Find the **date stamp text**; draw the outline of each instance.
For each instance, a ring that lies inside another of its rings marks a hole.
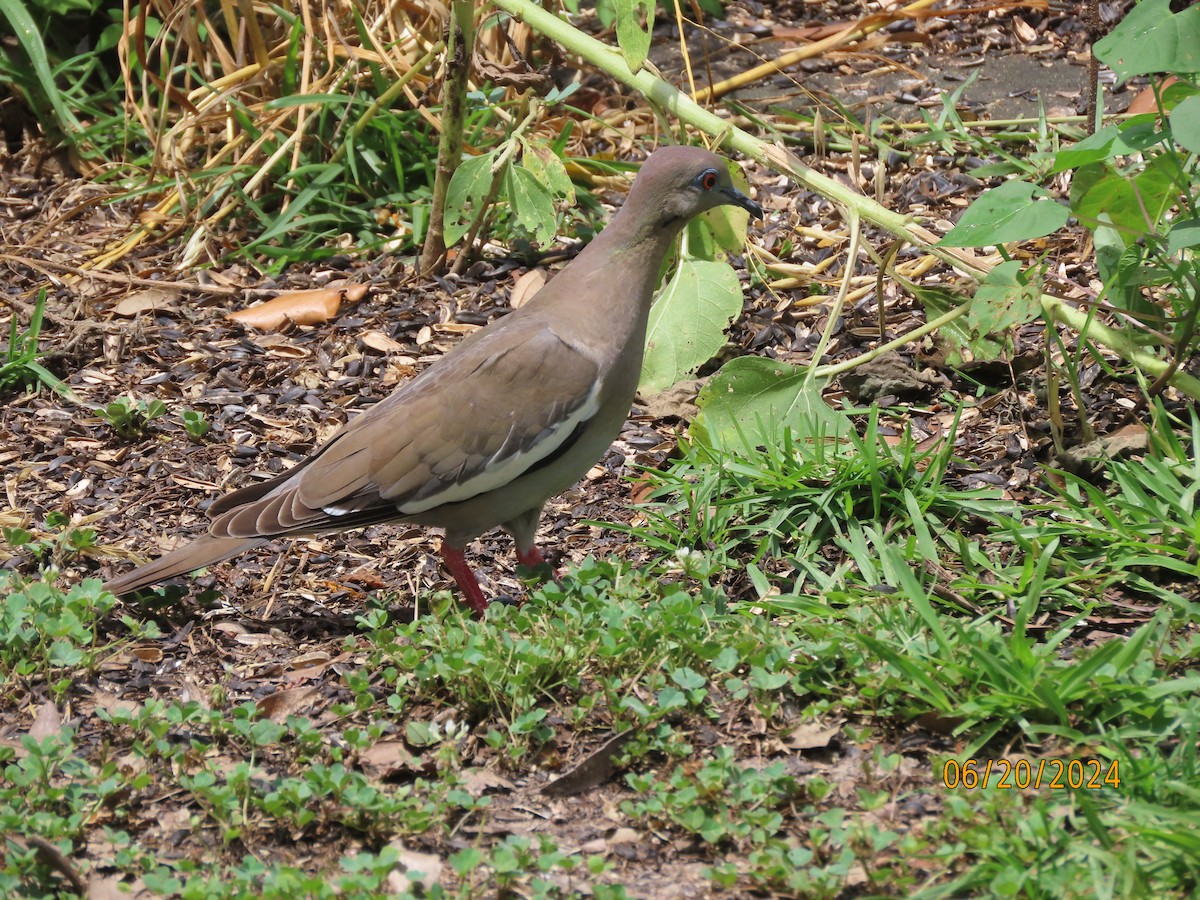
[[[1074,789],[1100,789],[1104,787],[1120,787],[1119,760],[1106,761],[1094,758],[1047,759],[1035,760],[1020,758],[1011,760],[1006,758],[986,759],[969,758],[964,761],[948,759],[942,768],[941,779],[944,787],[951,790],[961,789],[972,790],[993,787],[997,789]]]

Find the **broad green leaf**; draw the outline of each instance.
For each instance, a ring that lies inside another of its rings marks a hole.
[[[982,361],[996,359],[1003,355],[1004,345],[984,335],[977,334],[968,323],[966,314],[943,326],[937,333],[937,340],[946,346],[946,364],[957,367],[968,361]],[[936,318],[963,304],[966,298],[939,288],[909,285],[910,289],[925,307],[927,320]],[[970,350],[970,360],[963,353],[964,348]]]
[[[1059,151],[1051,170],[1052,174],[1071,169],[1077,169],[1088,164],[1110,160],[1116,157],[1139,153],[1150,147],[1162,142],[1164,134],[1157,126],[1157,115],[1147,114],[1120,124],[1111,124],[1103,127],[1093,134],[1073,145]],[[971,174],[978,176],[978,169]]]
[[[1196,218],[1175,222],[1167,234],[1167,248],[1170,253],[1177,253],[1184,249],[1200,247],[1200,220]]]
[[[1140,206],[1143,211],[1144,230],[1148,232],[1159,232],[1164,214],[1179,201],[1182,188],[1180,181],[1187,178],[1181,174],[1185,161],[1172,152],[1165,152],[1150,159],[1134,180]]]
[[[640,386],[644,392],[652,393],[664,390],[692,373],[721,349],[725,341],[725,330],[742,309],[743,296],[736,272],[727,263],[687,257],[681,260],[674,275],[651,309]]]
[[[523,149],[521,161],[522,166],[532,173],[539,183],[544,186],[551,195],[562,200],[568,205],[573,205],[575,201],[575,190],[564,164],[557,154],[548,146],[540,142],[521,139]]]
[[[492,169],[497,153],[493,151],[486,154],[465,159],[455,171],[448,186],[443,226],[446,246],[453,246],[466,235],[490,189],[492,180]]]
[[[1200,6],[1193,5],[1176,14],[1171,12],[1172,0],[1141,0],[1112,31],[1094,45],[1093,51],[1098,60],[1111,67],[1121,83],[1135,75],[1165,72],[1182,74],[1200,71]]]
[[[1003,335],[1011,329],[1034,320],[1041,314],[1040,291],[1025,274],[1019,261],[1009,260],[993,268],[979,286],[974,301],[965,316],[966,322],[976,336]]]
[[[808,379],[805,369],[759,357],[740,357],[729,362],[709,381],[698,398],[700,413],[690,429],[696,440],[720,450],[750,452],[756,447],[779,442],[787,429],[797,442],[837,440],[848,432],[851,426],[847,417],[823,402],[818,384]]]
[[[514,166],[509,169],[505,183],[509,202],[517,223],[527,231],[536,242],[543,246],[553,241],[555,234],[555,213],[553,200],[549,191],[530,170],[522,166]]]
[[[1141,290],[1171,281],[1165,270],[1147,261],[1144,246],[1133,240],[1118,260],[1115,275],[1109,286],[1107,298],[1112,305],[1133,312],[1146,324],[1158,329],[1165,325],[1164,310],[1147,299]]]
[[[654,15],[654,0],[614,0],[616,15],[616,32],[619,47],[631,72],[636,74],[644,65],[650,46]]]
[[[1032,239],[1052,233],[1065,225],[1069,217],[1069,210],[1051,199],[1048,192],[1034,184],[1013,180],[984,194],[970,205],[953,229],[938,243],[943,246],[980,247]]]
[[[1128,242],[1120,230],[1103,223],[1111,221],[1106,214],[1101,214],[1100,223],[1093,228],[1093,236],[1098,272],[1103,283],[1108,284],[1115,275],[1122,256],[1126,251]]]
[[[1181,101],[1172,112],[1169,120],[1174,138],[1178,145],[1193,153],[1200,153],[1200,94],[1194,94]]]
[[[1086,166],[1076,172],[1072,182],[1070,194],[1070,209],[1087,228],[1094,229],[1100,223],[1105,222],[1121,231],[1128,241],[1146,232],[1146,221],[1136,195],[1132,180],[1106,163],[1099,163]]]

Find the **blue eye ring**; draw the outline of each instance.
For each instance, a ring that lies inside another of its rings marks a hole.
[[[717,188],[719,181],[718,173],[716,169],[709,168],[700,173],[697,177],[695,183],[702,189],[706,191],[711,191]]]

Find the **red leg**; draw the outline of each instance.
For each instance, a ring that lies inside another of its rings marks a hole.
[[[536,567],[544,564],[545,560],[539,548],[535,545],[532,545],[528,551],[522,551],[519,546],[516,549],[516,555],[519,563],[529,567]]]
[[[539,548],[535,545],[531,545],[529,550],[523,552],[518,545],[516,548],[516,556],[520,564],[532,568],[537,568],[543,566],[548,570],[552,580],[557,583],[561,583],[559,579],[557,570],[550,566],[544,558]]]
[[[474,573],[467,563],[463,551],[449,544],[443,540],[441,547],[441,554],[447,569],[455,580],[464,595],[467,604],[479,617],[484,614],[489,604],[480,587]]]

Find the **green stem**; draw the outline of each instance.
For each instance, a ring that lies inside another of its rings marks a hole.
[[[1048,320],[1065,322],[1084,338],[1096,341],[1111,349],[1140,369],[1157,378],[1168,372],[1171,364],[1141,349],[1129,334],[1123,330],[1111,327],[1086,312],[1068,305],[1060,299],[1043,295],[1042,300],[1043,310]],[[1186,372],[1177,370],[1169,377],[1168,382],[1193,400],[1200,401],[1200,380]]]
[[[781,146],[768,144],[706,109],[646,69],[632,74],[618,50],[578,30],[567,22],[527,0],[491,0],[496,5],[606,73],[643,94],[649,101],[713,137],[718,145],[722,144],[786,175],[800,185],[854,212],[858,217],[944,261],[980,281],[993,266],[976,259],[973,254],[937,245],[937,236],[923,228],[910,217],[895,213],[846,185],[811,170]],[[1068,323],[1083,336],[1098,341],[1156,377],[1167,371],[1168,364],[1139,349],[1128,336],[1047,295],[1042,295],[1042,304],[1047,317]],[[939,324],[961,315],[970,304],[966,304],[885,346],[888,350],[901,346],[933,330]],[[1170,378],[1171,384],[1200,402],[1200,380],[1178,370]],[[817,368],[815,374],[834,375],[852,366],[848,362]],[[875,356],[884,351],[883,346],[872,352]],[[855,362],[870,358],[870,353]]]
[[[880,345],[854,358],[837,363],[818,367],[812,373],[813,378],[832,378],[856,367],[902,347],[936,331],[965,314],[970,307],[972,300],[968,301],[927,322],[921,326],[889,342]]]

